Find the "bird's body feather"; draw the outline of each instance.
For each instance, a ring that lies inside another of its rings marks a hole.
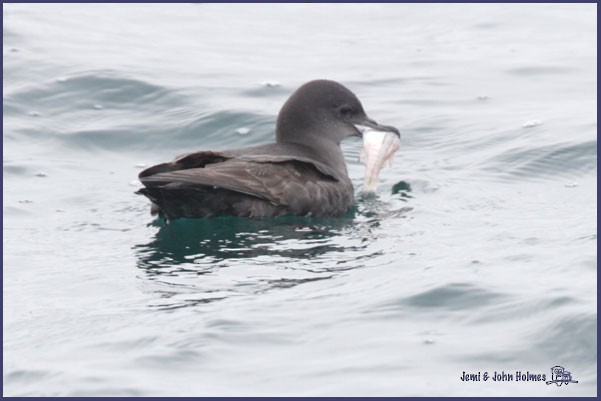
[[[298,151],[296,156],[269,152],[282,152],[285,148],[275,145],[220,152],[197,152],[178,157],[174,161],[149,168],[140,174],[140,180],[145,186],[140,192],[152,200],[167,219],[182,217],[208,217],[224,214],[258,218],[290,214],[319,216],[344,214],[351,206],[354,200],[352,185],[348,177],[341,176],[328,166],[306,157],[302,157]]]

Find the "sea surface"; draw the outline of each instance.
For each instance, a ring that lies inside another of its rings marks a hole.
[[[13,396],[596,396],[597,380],[597,4],[3,4],[3,395]],[[370,118],[400,128],[403,142],[392,166],[384,168],[376,198],[360,197],[364,167],[358,160],[361,139],[350,139],[342,144],[358,201],[351,212],[340,218],[287,218],[256,221],[239,218],[181,220],[165,225],[149,215],[149,201],[134,193],[140,186],[136,176],[143,168],[193,150],[234,148],[271,142],[278,109],[298,86],[317,77],[337,80],[357,94]],[[562,366],[576,383],[549,383],[553,366]],[[506,381],[493,381],[495,373],[508,377]]]

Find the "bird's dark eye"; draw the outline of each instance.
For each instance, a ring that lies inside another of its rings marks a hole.
[[[340,114],[345,117],[349,117],[352,113],[352,107],[349,105],[344,105],[339,108],[339,110]]]

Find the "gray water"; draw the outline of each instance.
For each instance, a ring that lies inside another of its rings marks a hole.
[[[443,4],[271,4],[85,5],[5,4],[3,8],[3,387],[5,396],[141,395],[436,396],[494,395],[567,396],[597,395],[597,236],[596,5]],[[357,94],[371,118],[402,130],[402,144],[393,166],[383,169],[376,199],[360,199],[364,166],[357,161],[361,142],[353,139],[342,144],[358,199],[352,212],[342,218],[249,221],[245,219],[181,220],[165,226],[152,219],[147,199],[134,194],[140,169],[189,151],[247,146],[272,141],[278,109],[297,86],[316,78],[336,79]],[[561,365],[579,382],[560,386],[539,381],[516,381],[516,371],[550,375],[554,365]],[[513,374],[513,381],[461,381],[461,375],[494,372]]]

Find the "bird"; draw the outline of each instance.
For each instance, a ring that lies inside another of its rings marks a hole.
[[[151,213],[167,221],[183,218],[207,218],[226,215],[258,219],[288,215],[323,217],[341,216],[351,209],[355,201],[353,188],[340,144],[346,137],[359,136],[367,129],[390,132],[401,135],[395,127],[382,125],[368,117],[356,95],[340,83],[331,80],[319,79],[302,84],[286,101],[279,112],[276,122],[274,143],[229,150],[205,150],[182,155],[169,162],[154,165],[139,173],[139,181],[145,186],[136,192],[151,200]]]

